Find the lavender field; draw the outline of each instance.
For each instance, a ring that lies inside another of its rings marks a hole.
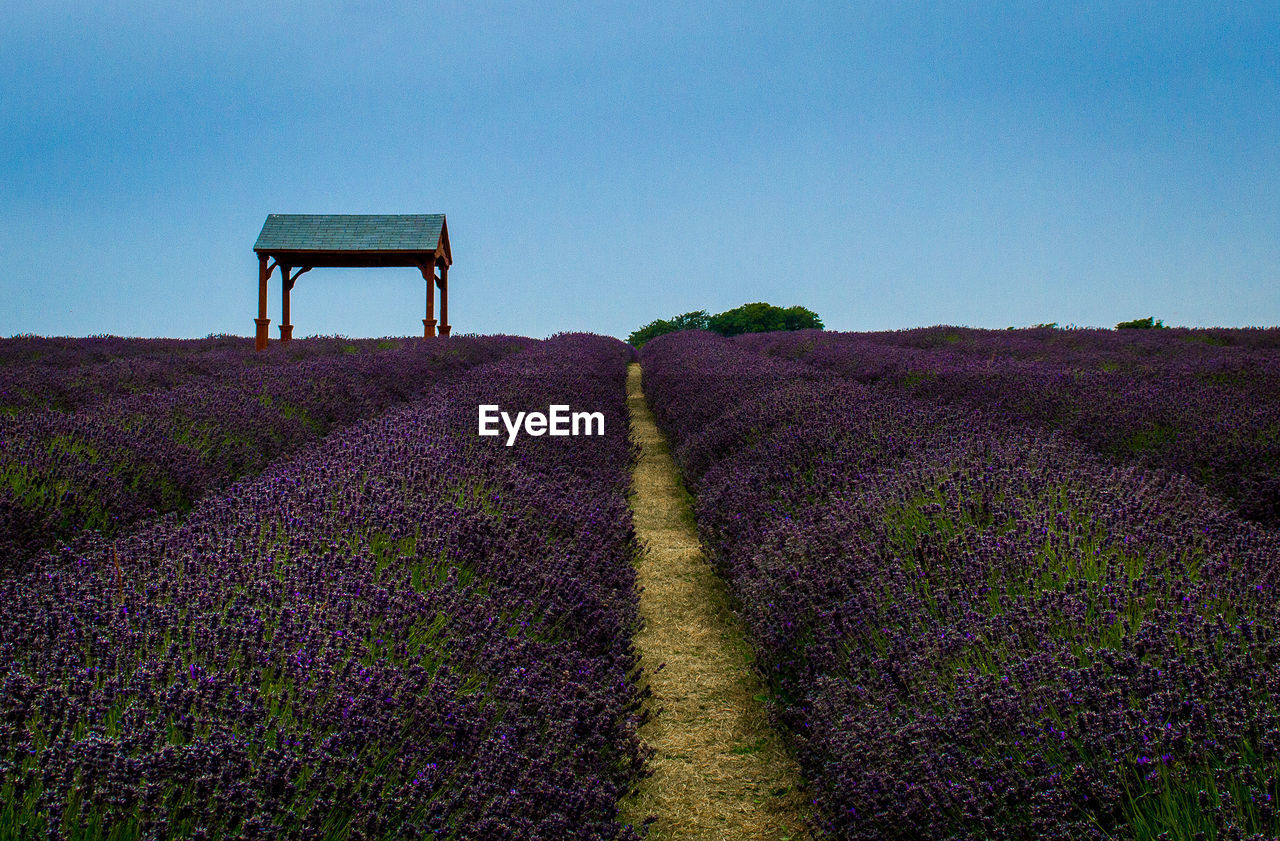
[[[644,346],[645,390],[685,472],[702,537],[734,595],[774,694],[773,712],[790,737],[817,795],[823,828],[837,838],[1271,838],[1280,835],[1280,639],[1280,534],[1273,528],[1276,479],[1275,338],[1273,331],[1160,337],[1128,343],[1079,337],[1056,358],[1046,342],[1019,349],[1002,337],[977,337],[969,354],[912,345],[910,336],[783,334],[727,339],[691,331],[662,337]],[[1227,359],[1213,351],[1239,336],[1243,351]]]
[[[434,348],[391,350],[376,356],[379,376],[342,378],[343,363],[300,364],[249,397],[272,394],[313,415],[325,411],[351,421],[277,455],[259,474],[207,492],[185,515],[142,519],[112,536],[90,530],[71,546],[41,553],[1,582],[0,838],[628,838],[635,834],[616,820],[616,802],[641,770],[639,696],[631,637],[637,621],[631,558],[636,550],[625,498],[630,468],[623,385],[631,349],[613,339],[567,335],[546,341],[452,338]],[[612,434],[580,439],[538,437],[515,449],[475,435],[475,406],[484,400],[529,410],[561,399],[603,411]],[[155,394],[157,425],[189,401]],[[212,389],[219,394],[244,385],[238,375]],[[400,407],[381,392],[398,383]],[[296,392],[311,377],[316,390]]]
[[[157,513],[186,511],[206,493],[261,470],[275,459],[348,424],[422,397],[434,384],[530,345],[529,340],[499,336],[480,339],[460,337],[449,343],[394,340],[355,343],[325,339],[301,340],[270,354],[256,355],[241,340],[234,348],[217,339],[185,343],[166,340],[86,340],[78,346],[67,340],[10,339],[0,345],[0,357],[15,360],[3,369],[8,412],[0,418],[0,573],[22,567],[32,554],[91,529],[108,536]]]
[[[640,839],[646,823],[621,820],[618,806],[646,776],[647,677],[634,641],[641,628],[626,379],[635,350],[615,339],[574,333],[541,341],[507,336],[396,340],[307,339],[254,355],[242,340],[0,339],[0,838]],[[838,839],[1256,839],[1280,837],[1280,341],[1277,330],[998,331],[934,328],[883,334],[796,332],[723,337],[698,330],[657,337],[640,351],[644,392],[690,492],[699,537],[740,618],[767,691],[769,714],[807,778],[814,837]],[[604,436],[478,436],[481,403],[514,413],[563,404],[604,414]]]
[[[1137,463],[1184,474],[1234,504],[1244,516],[1275,527],[1280,521],[1280,329],[1216,330],[1057,330],[986,331],[947,327],[875,334],[800,332],[741,336],[742,345],[767,355],[801,360],[879,389],[986,409],[1005,422],[1061,431],[1112,461]]]

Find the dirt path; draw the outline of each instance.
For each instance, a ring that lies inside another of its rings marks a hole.
[[[702,555],[689,504],[665,440],[659,432],[641,390],[640,365],[631,364],[627,383],[632,435],[643,448],[635,471],[632,503],[636,532],[645,549],[638,566],[644,628],[636,637],[653,694],[650,708],[655,714],[640,734],[655,750],[652,776],[645,780],[638,795],[624,802],[624,819],[637,823],[652,814],[658,818],[650,830],[650,839],[767,839],[771,841],[808,838],[803,830],[807,799],[797,788],[800,775],[768,721],[760,699],[764,690],[750,666],[751,657],[723,586]]]

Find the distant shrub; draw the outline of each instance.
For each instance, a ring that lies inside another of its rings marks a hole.
[[[703,309],[676,316],[670,319],[657,319],[631,333],[628,337],[627,342],[637,348],[652,339],[664,334],[694,329],[709,329],[710,317]]]
[[[694,329],[709,330],[724,336],[731,336],[747,333],[800,330],[805,329],[823,329],[823,323],[816,313],[802,306],[783,308],[761,302],[744,304],[737,308],[712,316],[701,310],[687,313],[668,319],[658,319],[640,328],[629,335],[628,342],[637,348],[656,337],[664,334]]]
[[[1141,319],[1136,319],[1119,323],[1116,325],[1116,329],[1164,329],[1165,327],[1162,320],[1158,320],[1153,317],[1149,317]]]
[[[766,332],[812,328],[820,329],[824,326],[818,315],[812,311],[800,306],[783,308],[760,302],[747,304],[711,317],[710,327],[712,331],[724,336],[732,336],[745,333]]]

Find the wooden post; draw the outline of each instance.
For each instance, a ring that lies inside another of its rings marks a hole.
[[[435,278],[434,264],[419,266],[426,284],[426,316],[423,320],[424,332],[424,339],[434,337],[436,333],[436,320],[434,316]]]
[[[293,326],[290,322],[290,294],[291,288],[290,267],[282,265],[282,322],[280,326],[280,342],[285,343],[290,343]]]
[[[260,352],[268,347],[268,331],[269,321],[266,310],[267,304],[267,283],[270,272],[268,268],[268,256],[260,253],[259,258],[260,267],[259,280],[259,297],[258,316],[255,320],[256,327],[255,342],[255,349]]]
[[[447,263],[442,263],[440,268],[441,274],[439,282],[441,304],[440,309],[440,324],[439,329],[440,335],[446,337],[450,335],[451,328],[448,317],[447,296],[447,283],[448,267]]]

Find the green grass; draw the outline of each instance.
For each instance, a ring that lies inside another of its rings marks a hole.
[[[1167,424],[1155,423],[1147,428],[1136,431],[1125,438],[1122,444],[1122,448],[1130,453],[1137,454],[1164,450],[1177,440],[1178,432],[1176,428]]]

